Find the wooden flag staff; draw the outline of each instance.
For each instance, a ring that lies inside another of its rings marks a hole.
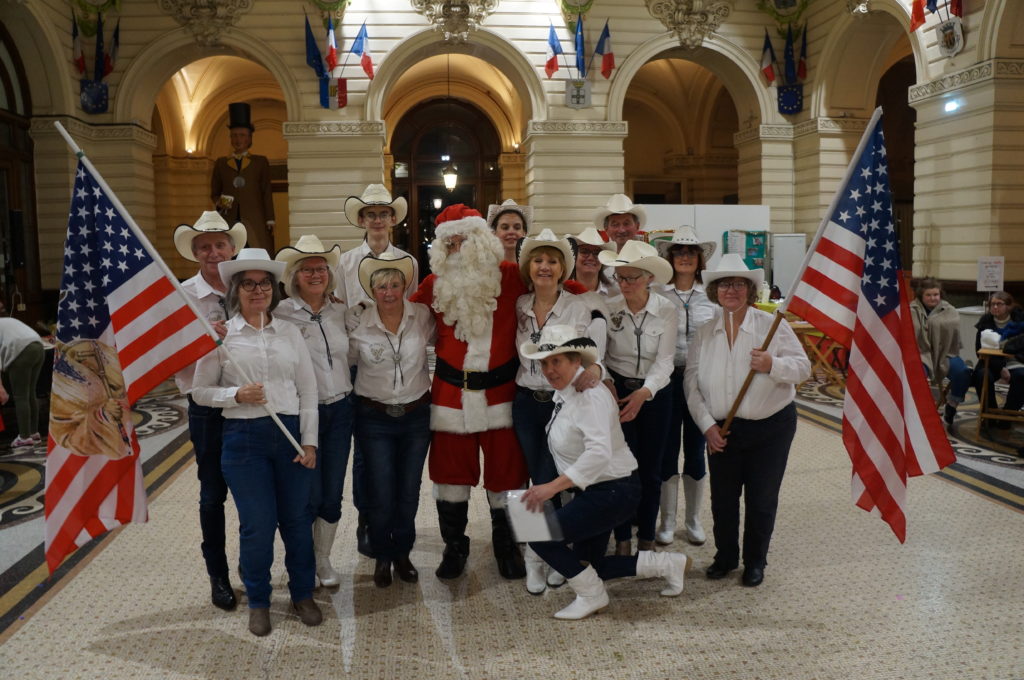
[[[730,426],[741,403],[756,373],[755,369],[750,369],[742,386],[741,389],[733,403],[721,428],[721,435],[723,438],[728,436]],[[775,318],[760,349],[766,352],[783,317],[783,313],[776,309]]]

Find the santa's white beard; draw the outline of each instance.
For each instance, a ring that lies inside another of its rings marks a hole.
[[[483,248],[469,239],[458,253],[448,254],[443,247],[431,249],[431,267],[437,278],[434,283],[433,308],[443,315],[444,322],[454,327],[455,337],[467,342],[471,336],[481,334],[489,330],[492,322],[492,315],[497,306],[497,298],[501,290],[500,256],[495,258],[494,248]],[[494,240],[488,233],[487,238]]]

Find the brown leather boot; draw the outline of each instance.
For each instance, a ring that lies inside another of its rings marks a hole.
[[[306,626],[317,626],[321,624],[323,619],[322,612],[312,598],[309,598],[293,603],[294,608],[300,619]]]

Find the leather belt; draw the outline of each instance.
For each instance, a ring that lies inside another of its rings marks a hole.
[[[610,372],[615,382],[619,382],[627,389],[634,391],[644,387],[645,379],[631,378],[626,377],[614,372]]]
[[[553,390],[535,390],[517,385],[517,390],[521,393],[529,395],[536,401],[542,403],[547,403],[552,401],[554,392]]]
[[[457,369],[446,362],[441,358],[437,357],[435,367],[435,376],[440,379],[452,385],[468,391],[479,391],[493,388],[513,381],[520,365],[518,356],[500,366],[488,371],[470,371]]]
[[[415,401],[402,404],[388,404],[380,402],[365,397],[359,396],[360,402],[377,410],[385,413],[394,418],[399,418],[407,414],[423,404],[430,402],[430,392],[428,391]]]

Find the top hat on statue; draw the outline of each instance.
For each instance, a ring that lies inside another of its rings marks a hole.
[[[251,106],[247,103],[239,102],[229,103],[229,122],[228,129],[242,127],[247,128],[251,131],[254,131],[254,127],[251,121]]]

